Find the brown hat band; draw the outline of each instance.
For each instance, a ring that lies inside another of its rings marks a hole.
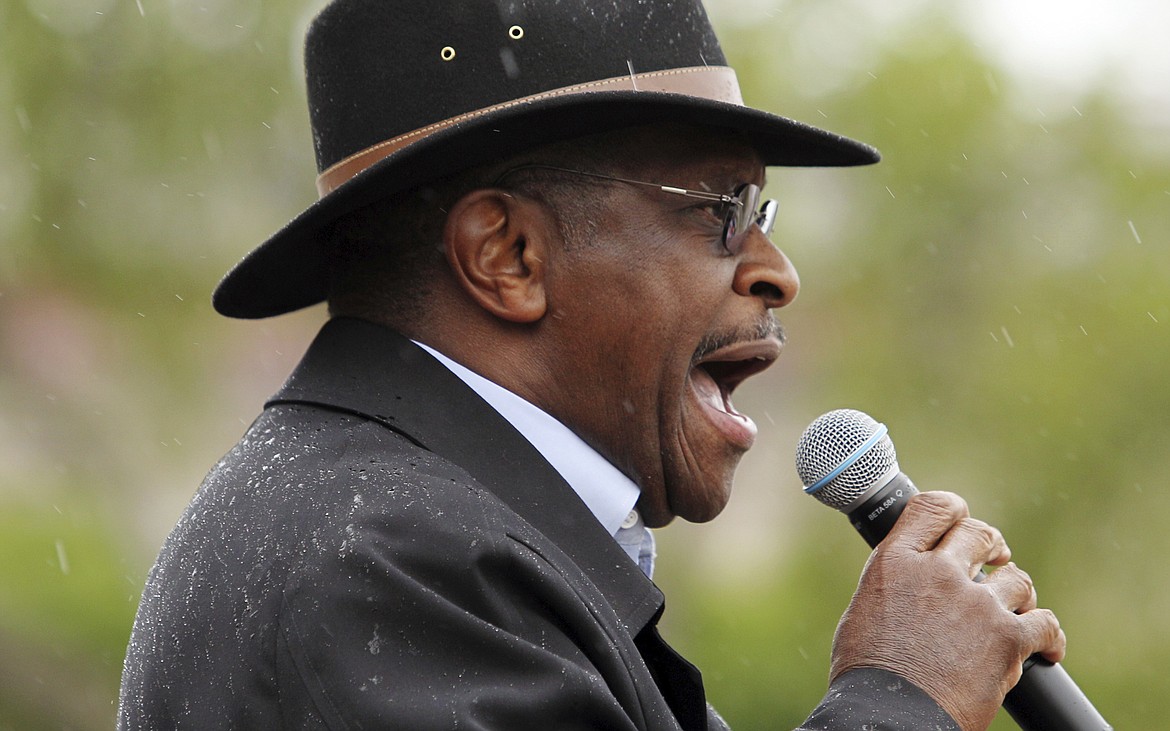
[[[729,103],[742,106],[743,102],[734,69],[724,66],[701,66],[640,73],[589,82],[547,91],[469,112],[431,124],[369,147],[338,162],[319,175],[317,181],[318,194],[323,198],[360,173],[393,153],[430,135],[463,121],[501,110],[550,98],[604,91],[638,91],[671,93]]]

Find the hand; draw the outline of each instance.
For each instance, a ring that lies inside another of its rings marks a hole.
[[[832,653],[831,680],[857,667],[882,668],[901,675],[929,694],[966,731],[987,729],[1007,693],[1021,677],[1023,661],[1035,652],[1056,663],[1064,657],[1066,639],[1053,612],[1039,608],[1030,576],[1009,562],[1011,553],[999,530],[970,517],[966,503],[954,493],[926,492],[912,498],[889,535],[872,553],[862,573],[859,586],[837,629]],[[985,565],[1001,567],[978,582],[974,580]]]

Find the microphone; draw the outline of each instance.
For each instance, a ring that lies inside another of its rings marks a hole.
[[[827,412],[812,422],[800,437],[796,452],[796,468],[806,491],[824,504],[844,513],[872,549],[888,534],[910,498],[918,492],[916,486],[900,469],[887,427],[863,412],[848,409]],[[1003,707],[1023,731],[1112,731],[1112,727],[1103,718],[1060,664],[1054,664],[1036,654],[1024,661],[1022,678],[1004,699]]]

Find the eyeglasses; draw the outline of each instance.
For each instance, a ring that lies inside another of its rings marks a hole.
[[[769,235],[775,222],[778,205],[776,201],[771,199],[761,201],[762,188],[749,182],[739,185],[732,194],[721,194],[629,179],[567,168],[538,164],[528,164],[519,166],[506,171],[496,179],[496,184],[514,173],[528,169],[545,169],[629,184],[652,187],[666,193],[685,196],[719,203],[723,205],[722,216],[723,223],[721,243],[728,253],[736,255],[741,251],[748,232],[753,224],[758,226],[765,236]]]

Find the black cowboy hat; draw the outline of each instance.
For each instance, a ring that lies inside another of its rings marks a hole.
[[[307,34],[305,58],[310,112],[319,173],[320,200],[248,255],[224,277],[213,295],[213,305],[224,316],[264,318],[318,303],[327,296],[326,227],[337,218],[381,198],[546,143],[653,122],[672,121],[736,130],[755,146],[767,166],[851,166],[877,162],[878,152],[869,146],[801,123],[743,106],[734,72],[728,67],[700,0],[334,0],[316,17]]]

